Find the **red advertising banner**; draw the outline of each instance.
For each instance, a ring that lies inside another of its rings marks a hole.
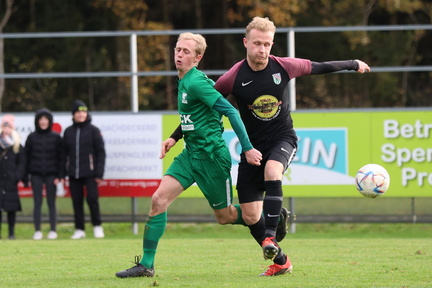
[[[99,186],[99,196],[102,197],[151,197],[156,190],[160,183],[161,179],[128,179],[124,180],[114,179],[106,179],[101,182]],[[32,191],[31,187],[23,187],[21,184],[19,187],[19,197],[33,197]],[[68,183],[65,183],[65,193],[62,197],[70,197]]]

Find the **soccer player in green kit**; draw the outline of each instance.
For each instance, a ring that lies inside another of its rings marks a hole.
[[[116,273],[117,277],[123,278],[132,277],[153,277],[155,272],[154,267],[154,261],[158,243],[164,232],[167,221],[167,207],[186,189],[196,182],[204,194],[219,224],[243,224],[241,210],[239,205],[232,205],[232,186],[230,173],[231,167],[231,156],[222,135],[223,127],[221,120],[222,115],[227,116],[239,140],[243,151],[249,164],[259,166],[262,156],[260,152],[254,148],[250,142],[244,126],[236,109],[218,92],[213,88],[214,82],[196,68],[206,49],[206,42],[204,37],[198,34],[188,33],[181,33],[177,41],[174,55],[176,68],[178,72],[178,108],[183,136],[185,143],[185,148],[174,160],[163,177],[158,188],[152,197],[151,207],[143,236],[143,257],[137,256],[133,267]],[[162,145],[161,157],[162,159],[175,143],[167,140]]]

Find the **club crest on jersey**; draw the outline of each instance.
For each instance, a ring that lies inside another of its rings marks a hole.
[[[281,78],[281,74],[280,73],[276,73],[272,75],[274,83],[277,85],[279,85],[280,84],[282,80]]]
[[[187,93],[183,92],[182,95],[182,102],[183,104],[187,104],[188,103],[187,98]]]

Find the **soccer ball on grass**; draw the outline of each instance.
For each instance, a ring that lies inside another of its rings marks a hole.
[[[388,173],[385,168],[377,164],[368,164],[358,170],[355,180],[357,189],[363,196],[371,198],[375,198],[382,195],[388,190],[390,183],[390,178]]]

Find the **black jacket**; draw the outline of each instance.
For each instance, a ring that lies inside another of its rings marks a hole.
[[[30,174],[34,174],[42,176],[53,175],[57,178],[64,178],[65,171],[64,167],[63,146],[63,142],[61,136],[52,130],[53,121],[53,117],[51,113],[48,109],[43,108],[36,111],[35,122],[35,131],[28,136],[25,143],[25,147],[27,163],[27,172]],[[46,116],[49,121],[49,127],[43,131],[38,124],[39,119],[43,116]]]
[[[21,211],[21,205],[18,193],[18,189],[17,185],[20,180],[23,180],[26,169],[25,153],[23,148],[20,144],[15,154],[14,148],[12,147],[5,149],[0,146],[0,155],[4,155],[0,159],[0,211]],[[4,154],[2,153],[6,150],[8,151]]]
[[[63,138],[66,161],[66,172],[68,176],[76,178],[86,178],[91,177],[103,179],[106,154],[105,152],[104,143],[100,130],[95,126],[91,124],[91,118],[89,113],[86,121],[82,123],[74,123],[65,130]]]

